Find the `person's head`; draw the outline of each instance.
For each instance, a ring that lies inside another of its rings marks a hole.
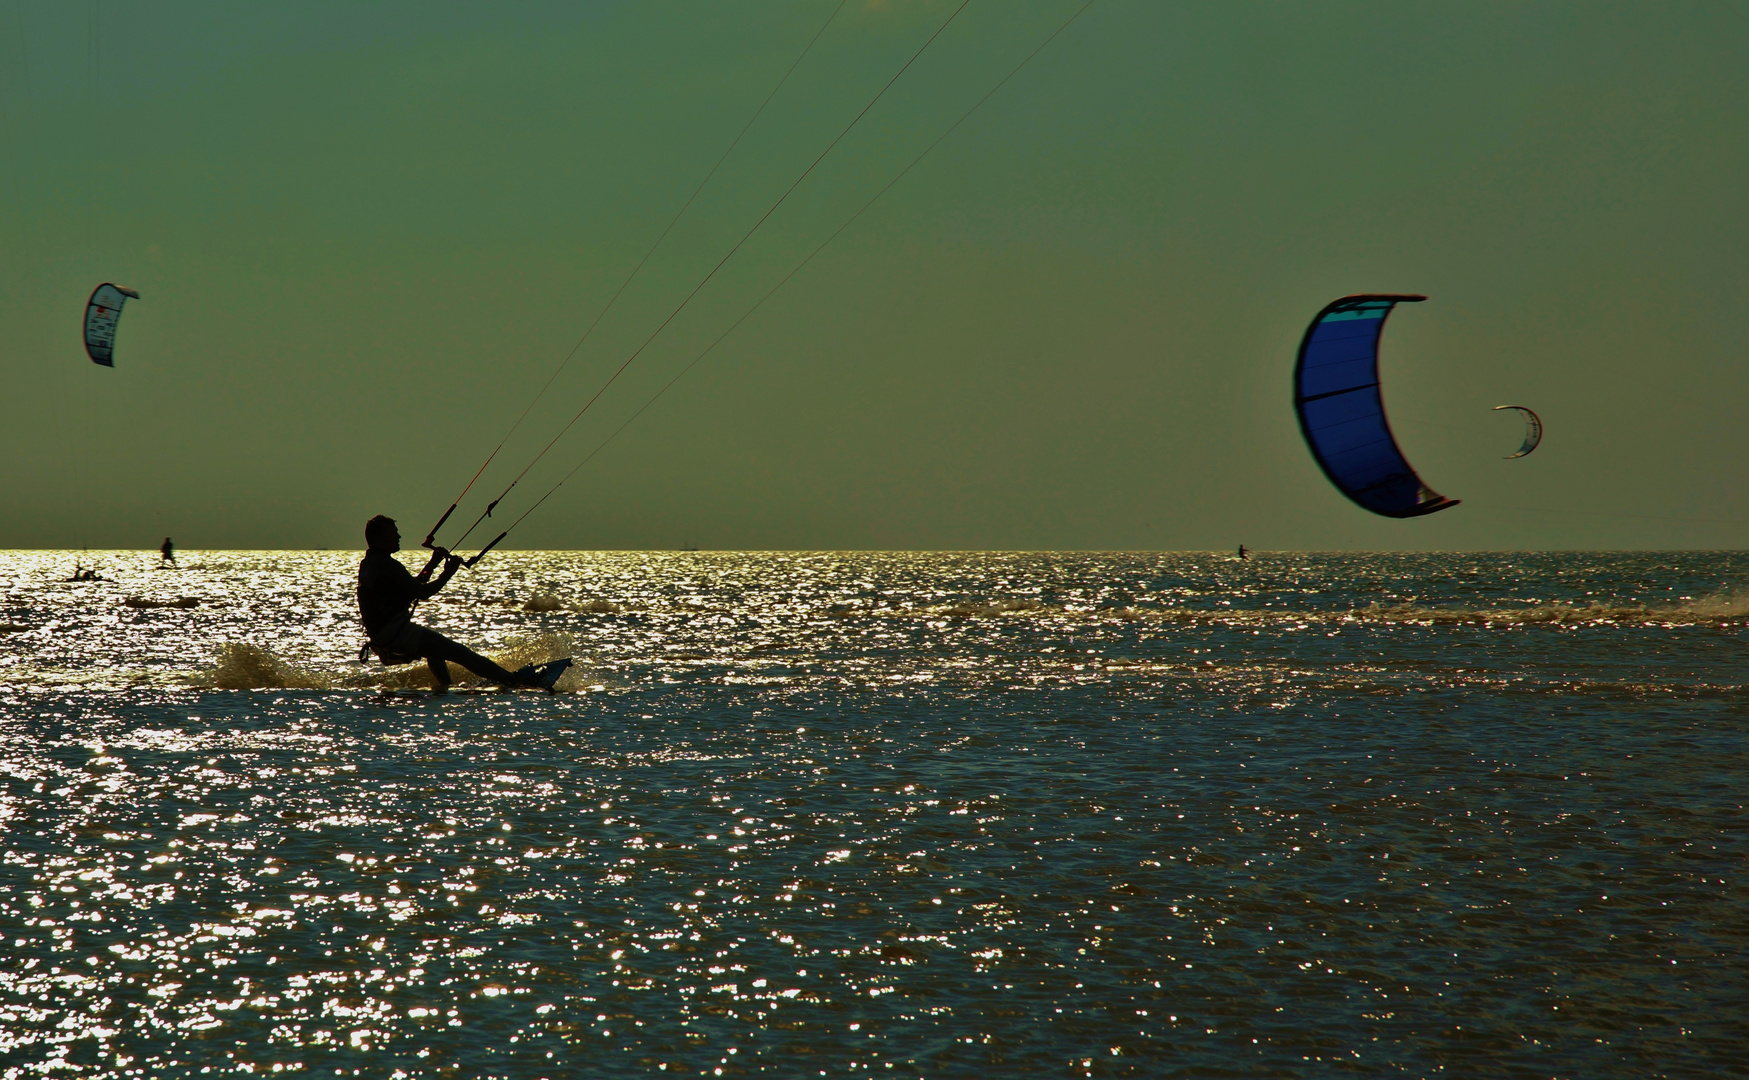
[[[369,549],[383,549],[391,552],[400,550],[400,536],[395,520],[383,515],[378,515],[367,521],[364,532]]]

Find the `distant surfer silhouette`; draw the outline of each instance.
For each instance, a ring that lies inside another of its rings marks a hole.
[[[412,622],[413,605],[436,594],[451,578],[464,560],[442,549],[435,549],[444,567],[434,580],[421,581],[392,555],[400,549],[401,538],[395,520],[379,514],[368,521],[365,528],[368,550],[360,565],[357,594],[361,618],[369,640],[366,649],[374,653],[386,664],[404,664],[425,658],[439,691],[448,689],[451,680],[447,662],[454,662],[483,679],[508,687],[540,687],[550,690],[570,660],[527,666],[513,673],[438,632]]]
[[[160,549],[161,555],[161,567],[165,565],[176,566],[172,537],[165,537]]]
[[[1237,555],[1240,560],[1245,560],[1248,556],[1248,550],[1245,545],[1241,544],[1238,548]]]

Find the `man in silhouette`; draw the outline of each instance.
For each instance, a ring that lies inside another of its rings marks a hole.
[[[173,540],[169,537],[164,538],[160,549],[161,553],[161,567],[165,565],[175,566],[174,547]]]
[[[358,598],[360,613],[368,638],[368,648],[387,664],[404,664],[424,657],[440,692],[448,688],[451,680],[447,662],[454,662],[486,680],[508,687],[544,686],[533,664],[513,673],[447,637],[412,621],[413,605],[440,592],[464,560],[439,548],[436,553],[443,561],[443,569],[433,580],[421,581],[392,555],[400,549],[400,536],[395,520],[379,514],[368,521],[365,528],[368,550],[359,567]]]

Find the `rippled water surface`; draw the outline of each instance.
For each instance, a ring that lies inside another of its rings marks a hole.
[[[358,552],[186,552],[175,571],[138,552],[83,556],[109,581],[71,582],[73,552],[0,552],[0,822],[0,1076],[356,1075],[389,1077],[734,1076],[1403,1076],[1620,1077],[1729,1075],[1749,1059],[1749,938],[1744,557],[1718,553],[1479,555],[946,554],[512,553],[490,559],[422,608],[421,619],[514,663],[575,652],[562,693],[422,690],[423,669],[359,665],[351,590]]]

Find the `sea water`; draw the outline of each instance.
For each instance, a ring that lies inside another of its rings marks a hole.
[[[1749,896],[1746,892],[1749,564],[1728,553],[1415,554],[1011,553],[497,553],[421,607],[420,619],[513,665],[563,654],[578,658],[556,695],[466,687],[436,696],[424,668],[360,664],[352,594],[357,552],[183,552],[172,570],[147,553],[0,553],[0,848],[0,1076],[642,1077],[1405,1076],[1617,1077],[1741,1075],[1749,1056]],[[109,580],[67,582],[78,564]]]

